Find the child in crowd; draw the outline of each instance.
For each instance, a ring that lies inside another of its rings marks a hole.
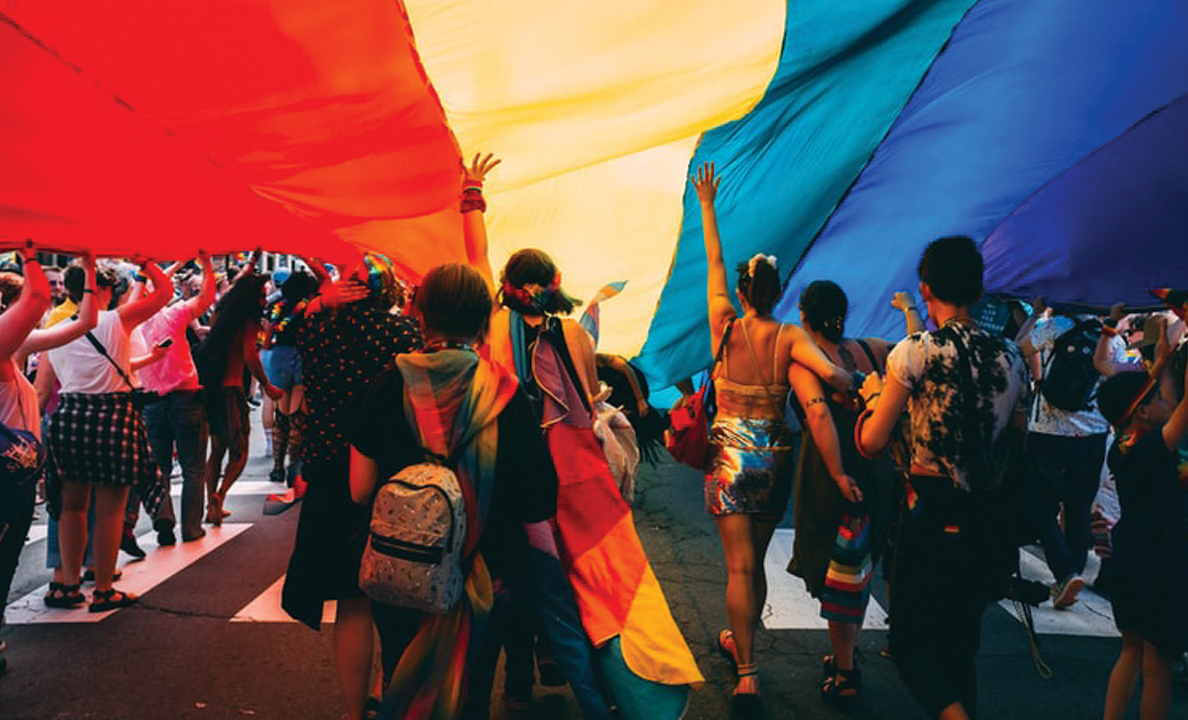
[[[1122,651],[1109,679],[1104,720],[1122,719],[1141,670],[1144,680],[1139,716],[1145,720],[1159,720],[1170,716],[1172,663],[1188,649],[1188,620],[1183,611],[1188,605],[1188,474],[1188,468],[1178,465],[1176,449],[1188,432],[1188,400],[1183,397],[1174,405],[1160,389],[1160,373],[1123,372],[1108,378],[1098,391],[1099,407],[1118,433],[1107,462],[1116,478],[1123,514],[1113,533],[1114,588],[1112,598],[1115,620],[1123,639]]]

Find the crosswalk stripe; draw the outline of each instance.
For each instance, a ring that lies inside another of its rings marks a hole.
[[[45,539],[47,536],[47,526],[43,524],[31,526],[27,534],[25,544],[26,546]]]
[[[149,554],[148,559],[126,563],[122,568],[123,578],[118,584],[119,588],[135,594],[144,594],[251,527],[250,523],[228,524],[218,527],[209,527],[205,537],[197,541],[161,548],[157,546],[155,533],[151,531],[138,536],[137,541]],[[53,623],[89,623],[100,622],[118,610],[91,614],[86,607],[75,609],[61,609],[49,608],[44,605],[44,597],[48,591],[48,584],[35,589],[7,607],[7,622],[14,625]]]
[[[228,491],[228,496],[257,496],[284,492],[287,488],[285,484],[266,480],[238,480]],[[181,498],[182,485],[179,481],[171,484],[171,495],[175,498]]]
[[[792,554],[794,529],[776,529],[763,564],[768,586],[768,599],[761,618],[765,628],[769,630],[804,629],[828,629],[827,621],[819,616],[820,603],[808,593],[801,579],[786,572],[787,563]],[[863,626],[868,629],[886,629],[887,614],[875,598],[871,597]]]
[[[1087,588],[1079,594],[1077,603],[1070,608],[1057,611],[1049,602],[1031,610],[1037,634],[1097,637],[1121,637],[1114,624],[1111,603]],[[1056,581],[1045,561],[1025,548],[1020,554],[1022,577],[1051,585]],[[1096,577],[1098,561],[1092,554],[1084,574],[1089,577]],[[1005,600],[998,604],[1013,616],[1017,618],[1012,602]]]
[[[290,623],[297,622],[284,611],[281,604],[283,585],[286,576],[282,576],[233,616],[230,622],[279,623]],[[336,613],[336,604],[333,600],[323,604],[323,623],[333,623]]]

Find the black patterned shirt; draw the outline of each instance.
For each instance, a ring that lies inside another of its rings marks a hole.
[[[352,418],[370,382],[384,369],[393,363],[396,355],[418,350],[424,345],[419,327],[411,318],[392,315],[370,303],[361,302],[314,314],[297,328],[297,346],[301,355],[308,416],[301,457],[306,464],[324,467],[331,464],[345,473],[349,459],[350,444],[347,435],[353,425]],[[316,480],[316,475],[305,479]]]
[[[913,465],[950,478],[961,489],[970,490],[960,447],[965,401],[961,395],[962,377],[952,333],[957,333],[964,343],[971,358],[973,385],[976,389],[978,420],[984,435],[996,440],[1010,421],[1014,412],[1026,412],[1029,386],[1026,366],[1021,351],[1013,342],[967,325],[954,323],[939,331],[915,333],[896,345],[887,359],[887,378],[910,389],[908,409],[911,420],[911,452]]]

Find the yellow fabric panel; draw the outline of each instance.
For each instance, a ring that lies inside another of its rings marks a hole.
[[[495,153],[505,161],[490,177],[487,189],[491,260],[497,274],[508,254],[522,247],[540,247],[555,256],[569,293],[587,300],[607,281],[628,280],[623,295],[603,305],[601,350],[631,356],[642,344],[672,258],[679,227],[688,163],[701,132],[744,115],[757,103],[775,71],[783,38],[785,4],[779,0],[739,0],[732,2],[641,0],[600,3],[511,3],[494,0],[410,0],[406,3],[422,62],[441,99],[466,158],[481,150]]]
[[[659,582],[650,564],[646,568],[620,637],[622,652],[628,667],[639,676],[653,681],[671,685],[703,683],[704,680],[683,637],[673,618]]]

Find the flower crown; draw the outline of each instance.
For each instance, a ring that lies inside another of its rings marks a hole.
[[[771,255],[765,255],[761,253],[758,253],[751,257],[748,263],[748,276],[752,278],[754,277],[756,268],[760,261],[764,261],[771,266],[773,270],[777,268],[777,260],[775,256]]]

